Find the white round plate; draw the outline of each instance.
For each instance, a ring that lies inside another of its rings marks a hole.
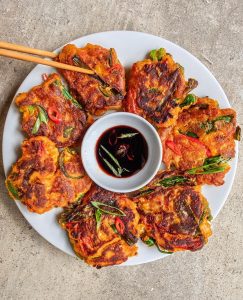
[[[229,102],[223,90],[215,78],[205,66],[196,58],[184,49],[165,39],[152,35],[139,32],[121,31],[115,31],[92,34],[69,42],[79,47],[83,47],[87,43],[97,44],[108,48],[114,47],[118,54],[119,59],[126,69],[131,67],[133,63],[139,60],[143,60],[150,50],[162,47],[172,54],[176,62],[180,63],[185,69],[185,74],[186,78],[195,78],[199,83],[198,87],[193,92],[199,96],[207,96],[217,99],[222,108],[230,107]],[[36,231],[48,241],[56,247],[70,255],[75,255],[70,245],[65,232],[58,224],[56,218],[62,209],[54,209],[47,213],[40,215],[29,212],[19,201],[15,201],[18,207],[27,220]],[[13,101],[9,109],[4,128],[2,149],[5,174],[9,173],[12,164],[15,163],[19,156],[20,145],[24,138],[21,128],[20,121],[20,114]],[[216,217],[226,200],[231,189],[236,171],[238,156],[238,145],[236,142],[236,156],[231,162],[231,169],[226,176],[225,180],[225,184],[219,187],[207,186],[203,186],[203,193],[209,202],[213,217]],[[122,265],[134,265],[152,261],[168,256],[161,253],[154,247],[149,248],[139,241],[139,252],[137,256],[130,259]],[[41,74],[56,72],[53,68],[41,65],[37,65],[29,74],[25,79],[19,88],[16,94],[27,91],[34,86],[42,82]]]

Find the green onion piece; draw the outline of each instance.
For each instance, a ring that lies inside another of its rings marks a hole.
[[[64,130],[63,135],[64,138],[68,138],[71,134],[74,129],[75,128],[71,126],[67,126]]]
[[[155,61],[160,61],[166,53],[165,49],[164,48],[160,48],[157,50],[155,49],[150,51],[149,55],[152,60]]]
[[[201,216],[199,222],[199,226],[201,224],[206,215],[207,215],[207,219],[209,222],[212,221],[213,218],[208,207],[206,208],[205,208]]]
[[[118,169],[118,170],[106,159],[102,156],[100,149],[99,150],[99,154],[102,159],[104,162],[109,168],[115,176],[120,177],[121,177],[122,170],[119,166]]]
[[[157,59],[157,54],[156,56],[157,52],[155,48],[154,50],[151,50],[149,54],[150,58],[154,61],[158,60]]]
[[[234,136],[234,138],[235,140],[240,141],[241,139],[241,130],[240,126],[237,126],[236,129]]]
[[[155,243],[155,242],[153,238],[149,238],[143,242],[145,243],[145,244],[150,247],[156,244]]]
[[[30,105],[27,107],[30,113],[33,114],[34,110],[35,110],[35,106],[34,105]]]
[[[205,160],[203,165],[199,167],[196,167],[186,171],[189,174],[195,175],[206,174],[212,174],[222,172],[226,169],[227,165],[226,162],[230,160],[231,159],[226,159],[220,156],[216,156],[205,159]]]
[[[134,245],[137,241],[136,235],[135,237],[130,231],[129,234],[126,235],[126,234],[122,236],[122,237],[126,243],[130,246]]]
[[[142,191],[134,196],[135,197],[140,197],[148,195],[152,193],[153,191],[154,193],[154,189],[149,189]]]
[[[91,70],[86,64],[82,61],[81,60],[78,56],[75,55],[72,59],[74,64],[75,65],[79,67]]]
[[[75,204],[79,204],[81,201],[85,194],[86,193],[80,193],[79,196],[78,195],[76,202],[75,200]]]
[[[115,224],[111,224],[110,226],[116,234],[119,234],[116,228]]]
[[[157,51],[157,59],[160,61],[166,53],[166,52],[164,48],[159,48]]]
[[[60,168],[62,172],[67,178],[74,179],[80,179],[84,177],[84,175],[75,176],[68,174],[68,173],[65,167],[64,160],[65,153],[65,149],[60,153],[58,161],[59,163]]]
[[[183,176],[179,175],[178,176],[174,175],[175,176],[168,177],[158,181],[158,182],[154,184],[155,188],[157,186],[170,187],[174,186],[178,184],[178,185],[186,183],[188,180],[189,179]],[[155,191],[153,190],[155,189],[146,188],[148,189],[142,189],[140,193],[139,193],[132,197],[140,197],[148,195]]]
[[[62,90],[64,97],[72,102],[74,106],[82,110],[83,108],[81,104],[69,94],[69,92],[64,88],[63,87],[63,92]]]
[[[114,233],[119,234],[117,235],[121,236],[122,239],[130,246],[134,245],[137,241],[137,238],[134,236],[133,235],[131,232],[128,234],[122,235],[118,232],[116,227],[115,224],[111,224],[110,227],[113,229]]]
[[[79,210],[79,205],[81,204],[82,200],[83,196],[84,198],[85,193],[81,193],[78,197],[77,200],[68,206],[64,208],[64,212],[60,215],[59,220],[62,223],[69,222],[76,218],[76,216],[81,217],[86,217],[86,215],[81,213]]]
[[[36,105],[36,106],[38,109],[38,115],[35,123],[32,129],[32,134],[36,134],[38,131],[41,124],[42,123],[43,123],[47,124],[48,120],[48,116],[47,113],[44,108],[39,105]]]
[[[100,226],[101,221],[102,213],[100,209],[96,209],[95,214],[96,222],[97,226],[96,224],[97,230]]]
[[[209,210],[208,217],[207,218],[210,223],[213,219],[213,217],[211,213],[210,212]]]
[[[39,105],[37,106],[39,110],[39,116],[40,122],[42,122],[46,124],[47,124],[48,120],[48,115],[44,108]]]
[[[218,121],[224,121],[226,123],[230,123],[234,117],[233,115],[226,115],[224,116],[220,116],[216,118],[213,120],[209,120],[201,124],[200,127],[204,129],[207,134],[212,132],[215,131],[216,131],[215,124]]]
[[[217,164],[225,161],[225,159],[221,156],[220,155],[216,156],[207,158],[204,160],[204,164],[202,165],[206,166],[212,164]]]
[[[197,99],[195,95],[193,94],[188,94],[184,100],[180,105],[181,108],[185,106],[187,106],[195,103]]]
[[[114,157],[112,153],[111,153],[102,145],[99,146],[108,154],[108,155],[115,163],[118,167],[122,169],[118,160]]]
[[[134,136],[140,133],[125,133],[127,134],[122,134],[118,137],[116,137],[122,139],[125,138],[129,138]]]
[[[108,214],[118,216],[126,216],[126,215],[123,211],[116,207],[109,205],[108,205],[104,203],[95,201],[91,201],[91,203],[94,207],[98,209],[102,212]],[[107,209],[111,209],[112,210],[107,210]]]
[[[41,122],[39,118],[39,116],[37,116],[37,118],[31,132],[32,134],[36,134],[38,132]]]
[[[107,166],[108,166],[115,176],[120,177],[121,177],[121,174],[109,163],[106,159],[102,157],[103,160]]]
[[[80,109],[83,109],[81,105],[77,100],[73,98],[69,92],[64,86],[61,81],[57,80],[54,83],[56,86],[61,88],[61,91],[65,99],[70,100],[73,104],[74,106]]]
[[[106,97],[110,97],[112,94],[110,87],[106,87],[99,85],[98,87],[101,93]]]
[[[180,133],[187,136],[195,138],[199,138],[197,134],[193,132],[189,131],[185,132],[179,130]]]
[[[159,181],[156,185],[157,186],[169,187],[173,186],[177,184],[182,184],[188,181],[188,179],[186,177],[182,176],[178,176],[174,175],[176,176],[170,176],[172,177],[165,178]]]
[[[223,116],[220,116],[215,119],[214,122],[222,120],[227,123],[230,123],[232,121],[233,117],[233,115],[227,115]]]
[[[8,189],[15,199],[19,200],[20,199],[18,191],[14,186],[11,181],[7,180],[6,184],[7,184]]]
[[[160,90],[157,88],[153,87],[149,89],[148,92],[151,93],[160,93]]]
[[[200,126],[207,134],[211,132],[215,131],[214,122],[212,121],[208,121],[201,123]]]
[[[156,244],[158,251],[165,254],[173,254],[174,252],[169,251],[165,249],[163,249],[157,244]]]
[[[206,215],[207,212],[206,208],[202,213],[199,220],[199,226],[201,224]]]
[[[212,174],[219,173],[225,171],[226,167],[227,166],[219,166],[206,170],[199,172],[201,171],[199,171],[195,173],[188,173],[191,174],[197,175],[208,174]]]

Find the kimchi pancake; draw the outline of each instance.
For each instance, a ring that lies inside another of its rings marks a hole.
[[[86,175],[81,161],[80,156],[76,151],[68,148],[66,148],[59,153],[58,164],[58,168],[53,178],[50,193],[50,201],[56,206],[60,207],[64,207],[71,203],[75,202],[78,198],[88,191],[90,187],[92,182],[90,178]]]
[[[59,222],[63,228],[67,231],[70,241],[76,254],[88,264],[98,268],[113,265],[120,264],[127,260],[129,257],[137,254],[137,246],[135,245],[138,239],[139,231],[139,216],[136,209],[136,204],[125,195],[107,191],[95,185],[89,191],[84,197],[81,202],[66,209],[60,217]]]
[[[38,135],[45,136],[49,138],[55,143],[57,147],[63,147],[70,146],[79,142],[84,133],[86,122],[86,115],[77,101],[71,96],[63,85],[60,76],[54,73],[48,76],[42,84],[34,87],[28,92],[19,94],[16,99],[16,103],[23,115],[22,120],[22,128],[27,134],[30,137]]]
[[[85,175],[78,153],[67,155],[63,158],[62,169],[60,166],[60,155],[62,158],[65,154],[59,154],[58,149],[52,141],[46,137],[40,136],[25,140],[22,144],[22,157],[14,164],[10,173],[6,180],[6,185],[12,198],[16,200],[20,200],[30,211],[41,214],[55,207],[62,207],[77,200],[80,196],[88,190],[91,184],[91,180]],[[66,148],[64,152],[68,151]]]
[[[175,168],[181,170],[188,170],[203,165],[205,160],[212,157],[221,156],[222,158],[229,159],[235,157],[235,146],[234,137],[236,129],[236,114],[234,110],[229,108],[225,109],[219,109],[217,101],[206,97],[204,98],[198,98],[196,103],[185,109],[181,112],[175,125],[165,129],[160,128],[159,132],[163,147],[163,160],[167,168],[171,169]],[[218,185],[223,184],[223,179],[226,172],[231,168],[229,166],[222,171],[214,174],[201,174],[204,176],[199,176],[201,181],[198,183],[206,183]]]
[[[75,46],[70,44],[65,46],[56,58],[56,60],[62,63],[83,67],[93,70],[96,74],[92,75],[65,70],[60,70],[67,81],[71,92],[85,108],[86,111],[94,115],[100,115],[104,113],[108,110],[117,110],[121,109],[123,100],[125,93],[125,71],[118,59],[116,52],[113,48],[107,49],[97,45],[88,44],[83,48],[78,48]]]
[[[144,227],[144,231],[141,235],[141,239],[150,246],[155,243],[161,252],[168,253],[187,250],[195,251],[200,249],[206,244],[211,233],[211,229],[210,222],[211,216],[207,201],[200,192],[200,187],[180,186],[181,187],[176,187],[164,189],[162,188],[149,195],[138,198],[138,211],[140,214],[140,222]]]
[[[154,124],[159,127],[165,127],[173,125],[181,109],[180,105],[190,90],[197,86],[197,82],[193,79],[186,81],[183,68],[173,60],[173,57],[162,48],[158,50],[152,50],[150,53],[150,58],[133,64],[128,85],[128,90],[125,105],[127,111],[142,116]]]

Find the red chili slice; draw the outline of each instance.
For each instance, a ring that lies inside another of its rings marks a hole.
[[[49,107],[47,111],[49,117],[53,122],[57,124],[61,123],[62,119],[61,115],[57,110],[57,109],[53,107]]]
[[[180,155],[181,155],[181,151],[178,147],[173,141],[169,140],[168,139],[165,143],[167,147],[171,149],[175,154]]]
[[[125,230],[125,226],[121,219],[118,217],[116,217],[115,220],[115,226],[117,230],[121,235],[123,234]]]
[[[206,155],[209,157],[213,155],[212,154],[210,150],[204,143],[199,140],[199,139],[184,135],[183,136],[189,140],[198,144],[204,147],[206,151]]]

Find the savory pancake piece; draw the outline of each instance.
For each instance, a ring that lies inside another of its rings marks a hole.
[[[167,127],[174,124],[178,114],[184,106],[184,99],[189,92],[191,90],[197,86],[197,82],[193,79],[185,80],[183,67],[174,61],[172,57],[165,49],[161,48],[157,50],[152,50],[150,53],[150,58],[143,61],[136,62],[132,67],[128,87],[128,91],[125,106],[127,111],[142,116],[154,124],[159,127]]]
[[[84,173],[80,158],[78,154],[72,150],[65,149],[59,154],[58,149],[52,141],[46,137],[42,136],[38,136],[25,140],[22,144],[22,157],[14,164],[10,173],[6,180],[6,185],[10,195],[13,199],[21,201],[30,211],[41,214],[50,210],[55,207],[63,207],[77,200],[80,196],[88,190],[91,184],[91,180]]]
[[[183,171],[179,170],[167,170],[159,171],[156,175],[147,185],[140,189],[129,194],[133,198],[142,197],[140,196],[148,195],[156,191],[161,189],[161,187],[165,189],[168,188],[182,186],[193,186],[206,184],[211,185],[222,185],[224,182],[224,175],[228,172],[230,168],[226,160],[219,156],[214,156],[216,157],[207,158],[201,166],[187,170]]]
[[[60,76],[54,73],[48,76],[46,80],[40,85],[33,88],[28,92],[19,94],[16,99],[16,103],[23,115],[22,122],[22,128],[30,137],[38,135],[39,136],[46,136],[52,140],[56,145],[58,147],[65,147],[70,146],[80,141],[80,140],[83,135],[86,122],[86,116],[81,106],[69,93],[62,83]]]
[[[88,44],[83,48],[77,48],[76,46],[69,44],[64,47],[55,60],[66,64],[78,66],[93,70],[95,74],[91,75],[65,70],[58,70],[63,74],[69,85],[71,93],[75,96],[84,107],[86,111],[94,115],[100,115],[104,113],[108,110],[119,110],[122,106],[122,101],[126,92],[125,91],[125,71],[118,58],[116,52],[113,48],[107,49],[97,45]]]
[[[138,198],[138,211],[140,214],[140,222],[144,227],[144,231],[141,235],[141,239],[149,246],[156,244],[159,250],[164,253],[170,253],[187,250],[195,251],[200,249],[206,244],[211,233],[211,227],[210,223],[211,217],[210,211],[207,200],[203,196],[200,191],[200,187],[180,186],[181,187],[162,188],[148,195]]]
[[[88,264],[98,268],[113,265],[120,264],[126,261],[129,257],[137,254],[137,248],[136,244],[139,234],[139,215],[136,209],[136,204],[125,195],[107,191],[95,185],[90,190],[84,197],[81,202],[74,205],[66,209],[61,215],[59,221],[60,225],[67,231],[71,243],[76,254]]]
[[[198,98],[196,103],[186,108],[181,112],[175,125],[165,129],[160,129],[159,132],[163,146],[163,160],[166,165],[167,169],[172,169],[187,170],[202,166],[210,158],[214,158],[220,156],[222,160],[228,160],[235,156],[235,144],[234,140],[236,129],[236,114],[234,110],[229,108],[225,109],[219,109],[217,101],[206,97],[204,98]],[[223,183],[224,174],[229,170],[229,166],[223,169],[221,173],[217,172],[213,175],[211,171],[209,176],[204,171],[203,175],[204,181],[218,185]]]
[[[80,156],[74,149],[66,148],[59,153],[58,164],[58,168],[52,180],[51,191],[50,189],[49,199],[53,206],[58,207],[64,207],[69,204],[74,202],[87,192],[90,188],[92,183],[91,179],[86,175],[81,161]]]

